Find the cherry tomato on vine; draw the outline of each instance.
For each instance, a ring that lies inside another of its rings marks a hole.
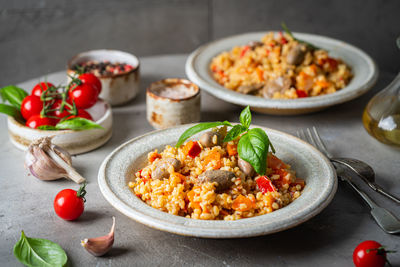
[[[96,87],[99,95],[102,89],[102,85],[100,79],[95,76],[94,74],[90,73],[84,73],[80,75],[79,78],[82,82],[83,83],[91,85]]]
[[[37,127],[47,125],[51,126],[55,126],[57,122],[56,120],[51,118],[43,117],[39,114],[35,115],[34,115],[29,118],[26,123],[26,126],[34,129],[39,128]]]
[[[98,99],[98,92],[97,90],[93,85],[83,83],[79,85],[72,85],[70,90],[69,91],[69,98],[75,102],[75,104],[78,108],[85,109],[92,107],[97,101]]]
[[[70,119],[78,117],[83,118],[90,120],[94,121],[93,120],[93,119],[91,115],[85,110],[81,109],[78,109],[78,114],[76,115],[72,115],[66,118],[66,119]]]
[[[51,109],[55,109],[54,111],[50,112],[50,114],[49,115],[57,117],[60,119],[64,118],[65,117],[70,115],[69,108],[66,106],[64,106],[64,108],[62,112],[60,110],[62,102],[62,100],[60,99],[58,99],[52,104]]]
[[[353,261],[356,267],[383,267],[387,261],[386,256],[387,251],[383,248],[381,244],[375,241],[369,240],[360,243],[355,249],[353,253]]]
[[[40,97],[43,91],[47,90],[49,87],[53,87],[55,86],[51,83],[47,82],[41,82],[37,84],[36,84],[32,90],[31,95],[34,95]]]
[[[40,97],[33,95],[27,95],[23,100],[21,104],[21,113],[24,119],[27,120],[32,116],[35,115],[40,114],[41,111],[43,107],[43,103],[40,99]]]
[[[86,190],[85,191],[86,182],[79,188],[78,192],[72,189],[65,189],[59,192],[56,196],[54,200],[54,209],[57,215],[61,218],[65,220],[74,220],[78,218],[82,214],[84,210],[84,206]]]

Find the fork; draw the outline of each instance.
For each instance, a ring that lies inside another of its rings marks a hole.
[[[297,136],[301,139],[306,141],[315,147],[327,157],[332,161],[334,166],[340,179],[348,183],[363,199],[370,207],[370,212],[372,216],[378,225],[387,233],[391,234],[395,234],[400,233],[400,221],[391,213],[387,210],[379,206],[364,192],[355,184],[353,183],[351,179],[346,173],[344,168],[336,162],[333,162],[331,159],[331,155],[326,148],[326,147],[319,135],[317,129],[313,126],[313,133],[308,127],[306,130],[307,135],[303,130],[297,131]]]

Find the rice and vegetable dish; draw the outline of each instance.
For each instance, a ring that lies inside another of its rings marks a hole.
[[[266,151],[265,160],[266,166],[264,175],[259,175],[250,163],[242,159],[238,153],[238,144],[241,139],[249,138],[241,134],[233,140],[225,142],[227,134],[227,127],[223,126],[206,132],[197,140],[191,140],[177,147],[167,146],[161,152],[154,150],[148,154],[148,164],[136,173],[133,181],[129,182],[129,186],[140,199],[152,207],[168,213],[194,219],[215,220],[234,220],[252,217],[272,212],[286,206],[299,197],[305,186],[304,180],[296,177],[295,172],[290,167],[271,152]]]
[[[210,69],[214,78],[218,83],[227,88],[240,93],[255,95],[261,97],[275,99],[293,99],[316,96],[334,93],[348,85],[352,77],[352,73],[350,67],[340,59],[330,57],[327,51],[316,47],[303,41],[294,38],[290,31],[287,33],[282,33],[276,34],[272,32],[266,34],[261,41],[253,41],[246,45],[233,47],[230,51],[221,53],[212,59]]]

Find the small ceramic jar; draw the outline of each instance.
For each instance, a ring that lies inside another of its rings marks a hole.
[[[147,113],[147,119],[152,126],[157,129],[163,129],[174,126],[184,124],[196,122],[200,121],[200,92],[199,87],[186,79],[171,78],[152,83],[147,89],[146,95]]]
[[[135,97],[139,91],[139,61],[137,57],[131,54],[125,52],[114,50],[107,50],[93,50],[81,53],[72,58],[68,63],[68,69],[67,71],[68,75],[75,75],[76,66],[83,63],[91,61],[100,62],[107,62],[114,63],[129,64],[131,68],[127,71],[123,71],[105,75],[98,72],[93,73],[100,79],[102,86],[102,90],[99,96],[100,97],[105,100],[113,106],[121,105],[126,103]]]

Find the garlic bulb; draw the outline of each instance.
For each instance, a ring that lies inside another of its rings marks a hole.
[[[114,242],[115,217],[113,217],[113,223],[110,231],[107,235],[99,237],[93,238],[87,238],[83,240],[81,240],[81,244],[88,252],[97,257],[106,254],[111,248]]]
[[[63,149],[55,145],[51,142],[52,137],[44,137],[38,139],[31,143],[26,152],[25,157],[25,168],[29,169],[32,175],[42,180],[54,180],[62,178],[69,178],[77,183],[81,183],[86,180],[78,173],[75,170],[71,165],[72,164],[71,157],[69,153]]]

